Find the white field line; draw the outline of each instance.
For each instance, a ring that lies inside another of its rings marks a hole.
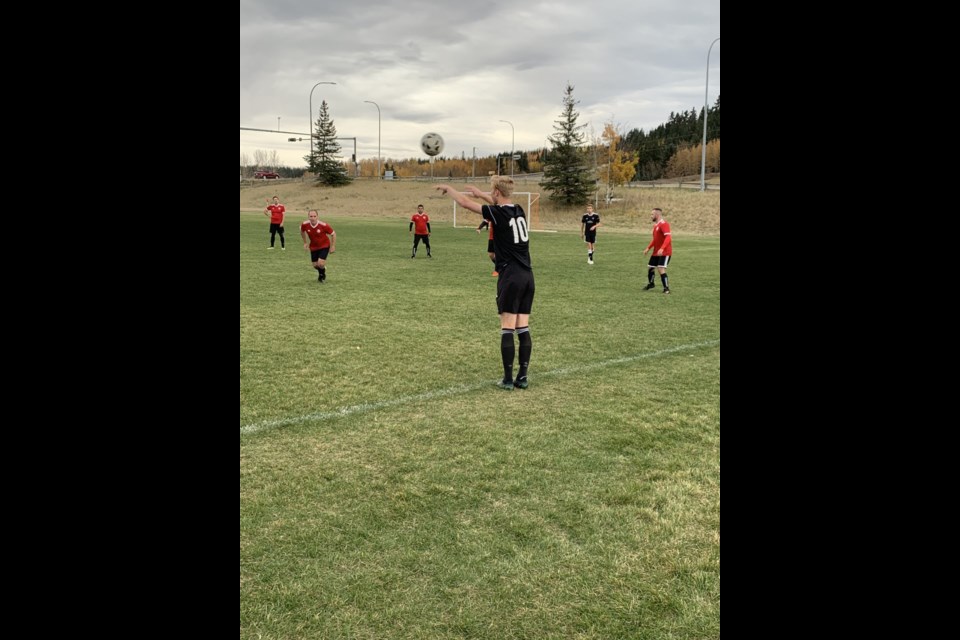
[[[458,385],[453,387],[411,395],[407,395],[387,400],[343,407],[330,411],[312,413],[294,417],[249,424],[240,427],[240,435],[252,434],[272,429],[290,426],[307,422],[320,422],[412,403],[457,395],[492,387],[496,381],[485,381],[468,385]],[[652,352],[622,357],[594,363],[562,368],[544,372],[536,372],[532,376],[534,380],[550,377],[578,374],[617,365],[720,344],[720,340],[710,340],[702,342],[686,344]]]

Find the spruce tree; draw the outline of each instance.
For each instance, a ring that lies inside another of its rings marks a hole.
[[[573,97],[574,86],[567,85],[563,101],[564,108],[559,120],[555,121],[554,127],[555,133],[548,139],[552,146],[544,172],[542,186],[551,192],[550,199],[563,202],[568,205],[582,205],[587,202],[594,187],[594,180],[582,147],[585,137],[582,131],[587,125],[577,125],[579,114],[575,109],[577,102]]]
[[[351,179],[340,159],[341,146],[337,140],[337,133],[333,120],[329,117],[328,105],[324,99],[320,107],[319,116],[314,128],[313,154],[305,157],[310,171],[315,172],[317,182],[326,186],[342,186],[350,183]]]

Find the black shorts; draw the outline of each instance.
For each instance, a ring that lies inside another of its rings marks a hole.
[[[531,313],[535,290],[535,285],[533,272],[516,265],[508,265],[504,268],[499,269],[499,276],[497,286],[497,299],[498,313],[527,314]]]
[[[596,239],[596,230],[590,231],[585,232],[584,237],[584,241],[588,243],[595,243]]]
[[[324,248],[316,250],[311,250],[311,261],[315,262],[320,259],[326,260],[329,253],[330,248],[329,246]]]
[[[284,229],[281,223],[271,223],[270,226],[270,233],[275,233],[278,231],[283,234],[284,230]]]
[[[488,253],[495,253],[495,245],[493,239],[489,240],[488,241],[487,249]]]
[[[668,265],[672,256],[661,256],[651,255],[650,259],[647,266],[652,268],[657,267],[667,268]]]

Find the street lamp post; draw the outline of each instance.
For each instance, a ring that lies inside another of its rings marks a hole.
[[[374,105],[377,109],[378,113],[378,152],[377,165],[378,179],[381,179],[382,174],[380,161],[381,155],[381,113],[379,105],[373,101],[364,101],[365,103],[369,103]]]
[[[711,44],[708,50],[706,74],[704,112],[704,124],[702,146],[701,175],[700,186],[700,191],[705,191],[705,164],[707,137],[707,127],[708,109],[707,104],[708,96],[709,74],[709,65],[710,55],[713,45],[721,39],[718,36]]]
[[[316,87],[322,84],[328,84],[335,85],[337,82],[327,82],[323,81],[315,84],[311,89],[309,96],[309,101],[310,117],[309,121],[310,127],[310,159],[312,163],[313,157],[313,129],[312,124],[313,120],[312,103],[312,93]]]
[[[511,169],[511,178],[514,174],[513,167],[514,146],[515,134],[514,124],[509,121],[503,120],[498,121],[506,123],[511,126],[512,133],[511,142],[511,161],[510,165]]]

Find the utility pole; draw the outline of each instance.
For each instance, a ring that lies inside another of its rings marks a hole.
[[[499,121],[509,124],[511,127],[512,134],[511,139],[511,157],[510,161],[511,177],[514,175],[513,164],[514,149],[515,133],[514,125],[509,121],[503,120]]]
[[[709,74],[709,65],[710,55],[713,45],[720,41],[720,36],[711,43],[708,51],[707,60],[705,90],[704,113],[704,124],[702,146],[701,173],[700,190],[705,192],[705,165],[707,138],[707,126],[708,108],[707,104],[708,96]]]

